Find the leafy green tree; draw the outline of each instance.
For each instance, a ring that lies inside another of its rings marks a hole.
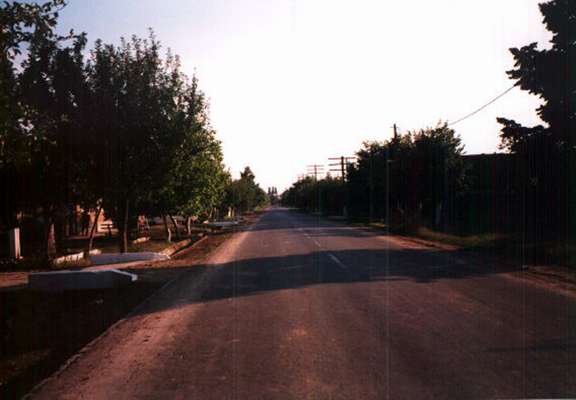
[[[34,132],[29,130],[26,123],[22,123],[25,118],[25,106],[19,99],[19,90],[17,82],[17,57],[22,56],[26,46],[38,46],[40,42],[55,42],[59,39],[54,30],[60,9],[66,5],[65,0],[53,0],[40,5],[33,3],[11,2],[3,2],[0,6],[0,169],[8,166],[12,167],[27,164],[30,160],[29,146],[37,139]]]
[[[67,205],[72,203],[78,195],[75,159],[78,150],[75,132],[78,128],[78,113],[82,106],[85,90],[82,51],[86,43],[85,36],[71,33],[64,37],[57,35],[54,30],[60,8],[66,4],[62,1],[53,1],[40,5],[32,3],[7,2],[3,4],[0,14],[2,25],[0,44],[3,56],[0,61],[0,78],[2,82],[0,97],[0,174],[11,177],[9,181],[12,187],[6,218],[8,225],[15,225],[14,213],[26,207],[32,210],[40,207],[43,211],[46,257],[52,257],[56,251],[54,224],[59,218],[63,223]],[[73,41],[70,46],[64,47],[66,41]],[[23,60],[20,65],[15,64],[17,58]]]
[[[316,182],[311,176],[297,181],[287,190],[282,194],[282,203],[286,206],[294,207],[306,211],[313,211],[319,208],[318,204],[317,187]]]
[[[302,179],[292,185],[282,196],[283,204],[309,211],[320,211],[325,214],[342,214],[346,207],[349,217],[387,222],[393,229],[409,231],[417,229],[423,216],[438,225],[442,222],[445,211],[466,188],[466,179],[465,168],[462,157],[463,148],[460,137],[443,123],[434,128],[429,128],[381,142],[365,142],[357,154],[357,162],[348,166],[347,181],[330,177],[317,181],[311,178]]]
[[[413,147],[412,166],[409,170],[412,174],[408,181],[415,188],[417,198],[422,205],[424,215],[434,220],[434,225],[439,226],[442,220],[442,214],[446,204],[452,200],[465,189],[466,183],[465,166],[461,156],[464,149],[459,136],[445,124],[441,124],[434,128],[429,128],[413,134]]]
[[[506,74],[515,81],[517,86],[540,98],[543,103],[537,110],[537,114],[547,124],[530,127],[525,127],[513,120],[502,118],[497,119],[503,126],[501,133],[501,147],[515,154],[519,162],[519,189],[523,202],[525,219],[521,225],[523,232],[535,240],[564,235],[567,228],[572,230],[572,238],[576,227],[576,192],[570,183],[574,181],[576,168],[575,142],[576,130],[576,75],[573,70],[576,60],[576,3],[572,0],[553,0],[539,5],[547,29],[553,33],[551,49],[539,49],[536,43],[510,50],[515,60],[515,67]]]
[[[255,181],[255,176],[249,167],[245,167],[244,171],[241,174],[240,179],[232,181],[227,189],[225,202],[237,210],[241,213],[252,211],[254,208],[265,205],[267,201],[267,197],[266,193]]]
[[[44,38],[34,40],[31,44],[28,58],[24,64],[24,69],[19,78],[23,101],[27,105],[26,114],[33,132],[41,139],[31,154],[31,167],[25,177],[28,182],[26,194],[30,205],[42,207],[45,224],[46,254],[50,258],[56,251],[54,228],[57,222],[58,239],[65,235],[66,217],[70,205],[79,203],[82,195],[78,184],[82,177],[77,174],[81,169],[77,167],[81,161],[82,131],[80,122],[86,91],[83,56],[82,52],[86,42],[84,34],[74,38],[73,46],[62,48],[58,42]]]
[[[149,39],[133,38],[129,41],[122,40],[121,46],[103,45],[99,40],[93,52],[89,77],[93,92],[95,108],[93,126],[95,133],[99,138],[102,168],[107,180],[103,186],[104,207],[118,226],[120,251],[124,252],[127,248],[131,216],[135,216],[149,200],[149,192],[159,193],[158,186],[164,186],[167,175],[173,166],[173,158],[186,135],[186,115],[189,102],[182,88],[184,84],[178,61],[172,57],[162,60],[159,54],[160,45],[151,32]]]
[[[31,186],[23,176],[30,173],[40,146],[46,145],[46,138],[43,126],[32,125],[33,117],[39,111],[30,107],[23,99],[20,81],[20,59],[31,60],[32,55],[39,56],[38,48],[56,48],[61,39],[54,31],[59,11],[66,3],[61,0],[47,1],[42,5],[17,2],[3,2],[0,7],[0,187],[3,194],[1,207],[0,222],[10,227],[18,226],[19,222],[15,216],[24,204],[37,204],[37,198],[27,190]],[[47,62],[53,61],[53,52],[42,58]]]
[[[348,203],[351,216],[373,220],[389,220],[393,211],[397,214],[406,215],[416,213],[420,201],[416,186],[407,185],[407,179],[417,179],[417,171],[413,169],[414,147],[413,139],[411,133],[381,142],[365,142],[362,149],[357,152],[357,163],[350,166],[348,172]]]
[[[172,165],[159,187],[157,192],[152,192],[153,201],[156,205],[156,210],[164,214],[179,214],[187,217],[187,230],[190,234],[191,217],[211,217],[214,210],[219,207],[222,200],[227,179],[227,173],[224,168],[220,142],[216,139],[214,130],[209,126],[208,109],[203,93],[198,90],[195,77],[188,89],[188,103],[182,120],[177,125],[185,131],[184,140],[176,150],[175,154],[172,158]]]
[[[3,197],[2,222],[14,225],[17,211],[41,209],[45,223],[46,255],[51,258],[56,251],[55,232],[61,237],[67,234],[68,219],[72,207],[105,209],[118,227],[120,250],[126,252],[131,222],[141,213],[154,213],[210,216],[221,203],[229,177],[224,168],[221,147],[209,122],[207,102],[194,77],[191,81],[181,72],[179,59],[168,53],[165,58],[160,56],[160,44],[151,32],[148,39],[133,37],[129,41],[122,39],[119,47],[97,41],[86,62],[84,58],[86,34],[59,36],[54,33],[59,11],[66,3],[61,0],[54,0],[44,4],[5,2],[0,10],[0,48],[3,56],[0,61],[0,178],[16,176],[2,181],[3,191],[11,184],[22,189],[7,200]],[[19,67],[14,64],[18,54],[23,61]]]

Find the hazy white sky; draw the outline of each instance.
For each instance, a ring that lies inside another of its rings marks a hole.
[[[542,26],[537,0],[398,0],[394,1],[280,0],[70,0],[60,22],[62,30],[87,31],[91,46],[96,38],[117,43],[120,36],[145,35],[151,26],[163,44],[181,56],[184,68],[190,75],[196,70],[202,88],[211,99],[211,120],[223,145],[225,160],[235,177],[245,165],[250,165],[262,187],[276,186],[281,190],[288,186],[313,163],[326,164],[328,157],[353,154],[364,141],[391,137],[393,124],[397,123],[402,132],[435,125],[440,119],[453,121],[482,105],[513,84],[504,73],[514,65],[508,48],[538,42],[545,47],[551,36]],[[495,117],[504,116],[529,124],[540,123],[534,112],[538,99],[515,89],[506,96],[479,114],[455,126],[466,146],[467,154],[497,151],[499,126]]]

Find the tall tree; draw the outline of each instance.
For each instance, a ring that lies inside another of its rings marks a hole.
[[[436,127],[420,131],[413,134],[413,141],[414,145],[411,169],[414,173],[411,180],[404,181],[414,186],[417,192],[416,196],[422,204],[424,214],[433,220],[434,225],[439,226],[443,220],[442,216],[447,202],[454,199],[465,187],[465,166],[461,156],[464,149],[460,138],[454,131],[445,124],[440,124]]]
[[[149,192],[162,183],[171,167],[172,157],[185,136],[185,130],[179,125],[182,121],[183,94],[180,89],[182,81],[178,63],[170,57],[163,61],[159,55],[160,45],[151,32],[149,39],[141,39],[134,36],[130,41],[123,40],[120,46],[105,45],[98,41],[93,52],[89,77],[94,96],[95,112],[94,129],[99,137],[100,151],[103,155],[101,171],[106,173],[103,196],[106,210],[116,223],[119,233],[119,247],[122,252],[127,251],[130,222],[148,196]]]
[[[32,129],[42,139],[32,155],[31,169],[25,178],[28,182],[26,189],[30,204],[42,207],[45,224],[46,254],[49,258],[56,252],[54,229],[56,223],[59,238],[66,234],[63,229],[68,225],[66,219],[70,205],[79,203],[80,191],[76,184],[81,178],[78,174],[77,162],[81,160],[82,132],[80,121],[81,109],[85,106],[84,102],[86,91],[84,62],[82,54],[86,41],[84,34],[73,39],[72,47],[61,47],[59,40],[49,40],[45,37],[35,38],[31,44],[28,58],[24,64],[24,69],[19,78],[23,101],[27,104],[26,113]]]
[[[227,189],[226,202],[241,213],[251,211],[256,207],[264,205],[267,200],[266,192],[255,182],[255,176],[251,169],[247,165],[240,175],[240,179],[233,181]]]
[[[187,217],[188,233],[190,229],[190,218],[195,217],[210,217],[214,209],[219,206],[223,195],[226,178],[221,147],[209,122],[208,109],[204,94],[198,89],[197,78],[193,78],[191,83],[183,86],[186,96],[186,104],[175,128],[184,130],[183,140],[171,158],[171,165],[155,191],[151,191],[150,203],[154,205],[152,213],[171,214],[178,214]]]
[[[59,40],[54,30],[60,9],[65,6],[65,0],[52,0],[40,5],[34,3],[4,2],[0,5],[0,183],[2,191],[0,221],[8,226],[16,226],[18,222],[16,216],[23,203],[30,199],[25,190],[23,176],[25,170],[30,168],[34,154],[45,139],[42,129],[38,129],[31,124],[29,107],[22,98],[19,80],[20,61],[30,56],[29,47],[38,47],[40,43],[55,43]]]
[[[541,99],[543,104],[535,111],[546,124],[526,128],[512,119],[498,118],[503,127],[501,133],[501,147],[516,154],[519,161],[519,182],[523,200],[524,216],[523,232],[536,240],[564,236],[569,229],[573,239],[576,232],[576,194],[573,183],[576,176],[576,73],[574,69],[576,62],[576,3],[572,0],[553,0],[539,5],[547,29],[553,33],[550,49],[539,49],[536,43],[510,50],[515,60],[515,67],[507,73],[510,78],[516,81],[516,85]]]

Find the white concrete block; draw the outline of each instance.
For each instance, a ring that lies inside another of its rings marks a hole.
[[[84,252],[80,252],[78,253],[72,254],[54,259],[52,262],[54,265],[58,265],[63,263],[76,262],[82,260],[84,257]],[[92,249],[89,254],[92,256],[93,255],[99,255],[103,252],[99,249]]]
[[[152,261],[167,260],[171,257],[158,253],[152,252],[135,252],[133,253],[106,253],[98,255],[91,256],[92,265],[102,265],[111,264],[132,262],[137,261]]]
[[[19,259],[21,258],[20,235],[20,229],[18,228],[14,228],[9,231],[10,247],[10,258],[13,259]]]
[[[118,287],[127,285],[137,280],[137,275],[126,272],[113,269],[108,270],[90,271],[61,271],[30,273],[28,287],[33,290],[50,291],[78,290],[93,289],[102,289]]]

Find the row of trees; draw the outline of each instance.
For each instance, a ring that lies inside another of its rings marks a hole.
[[[269,203],[270,199],[265,192],[255,181],[255,176],[249,167],[246,167],[240,175],[240,179],[232,181],[226,190],[226,196],[224,200],[224,204],[232,206],[236,212],[244,213]]]
[[[71,210],[79,205],[84,209],[104,210],[118,228],[120,251],[126,251],[131,226],[137,215],[174,215],[210,217],[217,208],[238,207],[244,212],[262,199],[242,198],[242,203],[234,200],[241,195],[229,196],[229,192],[251,192],[254,179],[246,186],[244,177],[234,183],[224,167],[221,146],[210,123],[207,100],[195,77],[190,79],[182,72],[179,59],[168,51],[162,56],[161,46],[151,30],[146,40],[135,36],[116,45],[97,41],[93,49],[86,51],[87,34],[58,35],[55,30],[59,12],[65,5],[64,0],[53,0],[43,4],[10,2],[2,5],[0,16],[0,170],[2,198],[2,224],[9,227],[18,226],[21,212],[35,213],[40,209],[44,223],[45,252],[50,258],[56,251],[57,239],[64,236]]]
[[[501,126],[501,149],[508,153],[505,164],[493,170],[506,174],[504,178],[492,176],[492,183],[475,181],[474,176],[491,176],[481,171],[468,171],[462,155],[463,148],[459,137],[446,124],[382,142],[365,143],[358,153],[358,164],[349,166],[347,182],[330,178],[317,182],[309,178],[295,183],[283,196],[285,203],[300,208],[338,214],[346,207],[351,216],[385,220],[392,226],[413,229],[423,216],[437,226],[450,212],[459,209],[450,205],[459,203],[467,214],[476,213],[467,196],[482,187],[483,192],[492,185],[492,195],[474,198],[474,208],[490,208],[503,202],[514,203],[499,207],[514,214],[512,224],[524,243],[545,243],[550,240],[576,248],[576,106],[576,2],[572,0],[553,0],[539,5],[547,29],[553,33],[550,49],[539,50],[536,43],[510,50],[515,60],[515,67],[507,73],[519,88],[537,96],[542,100],[542,106],[535,111],[545,124],[527,128],[510,119],[497,118]],[[494,223],[499,224],[498,215],[493,215]]]
[[[384,141],[365,142],[357,154],[357,163],[347,165],[347,180],[329,177],[317,182],[310,177],[297,182],[282,195],[285,204],[308,210],[315,210],[330,214],[340,214],[344,212],[352,217],[387,221],[395,224],[397,228],[407,229],[415,225],[423,217],[430,217],[438,220],[446,202],[459,195],[465,188],[465,167],[461,157],[463,146],[459,137],[445,124],[440,124],[436,127],[409,133]]]

